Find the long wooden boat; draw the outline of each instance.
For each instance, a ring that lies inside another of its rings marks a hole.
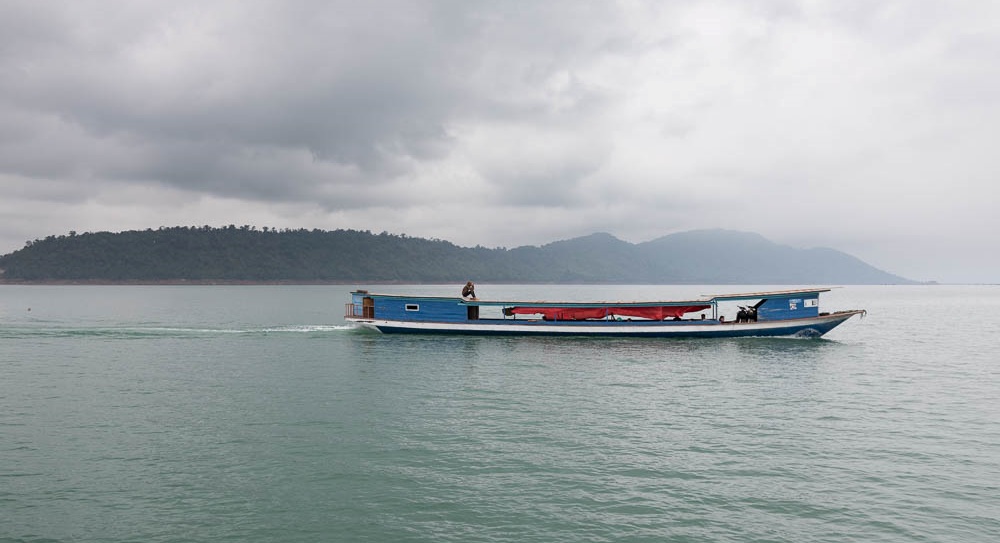
[[[822,288],[705,296],[695,300],[632,302],[570,302],[482,300],[457,297],[415,296],[370,293],[366,289],[351,292],[351,302],[346,305],[345,320],[385,333],[545,336],[668,337],[714,338],[768,336],[820,337],[855,315],[864,315],[864,310],[819,312],[819,294],[831,290]],[[725,315],[720,303],[728,306],[745,302],[734,315]]]

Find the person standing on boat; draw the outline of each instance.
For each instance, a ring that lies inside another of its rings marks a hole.
[[[462,297],[468,299],[476,299],[476,295],[474,289],[475,287],[472,281],[468,281],[462,290]]]

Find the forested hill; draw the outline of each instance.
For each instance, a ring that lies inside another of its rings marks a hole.
[[[112,282],[206,281],[309,282],[462,282],[467,281],[525,283],[540,282],[669,284],[676,283],[733,284],[897,284],[913,282],[882,271],[844,253],[830,249],[797,249],[773,243],[756,234],[719,230],[703,230],[670,235],[646,243],[632,244],[603,233],[534,247],[505,248],[460,247],[446,241],[349,230],[274,230],[232,226],[219,228],[205,227],[175,227],[116,233],[104,232],[52,236],[27,243],[23,249],[0,257],[0,279],[6,282],[77,281]]]

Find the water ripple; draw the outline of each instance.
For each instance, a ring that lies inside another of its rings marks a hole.
[[[329,321],[330,304],[313,289],[81,289],[31,301],[33,317],[17,316],[0,331],[0,541],[538,541],[930,541],[948,543],[1000,540],[1000,424],[996,409],[1000,380],[989,325],[971,335],[953,327],[930,333],[934,311],[966,311],[970,322],[987,323],[1000,307],[1000,295],[988,288],[929,290],[876,287],[837,291],[846,307],[869,307],[867,320],[845,324],[826,340],[749,339],[705,341],[397,337],[358,333]],[[7,290],[9,296],[38,297],[39,290]],[[347,293],[332,288],[327,299]]]

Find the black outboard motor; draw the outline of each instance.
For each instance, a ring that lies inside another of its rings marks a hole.
[[[757,306],[738,306],[739,310],[737,313],[737,317],[736,322],[739,323],[757,322]]]

